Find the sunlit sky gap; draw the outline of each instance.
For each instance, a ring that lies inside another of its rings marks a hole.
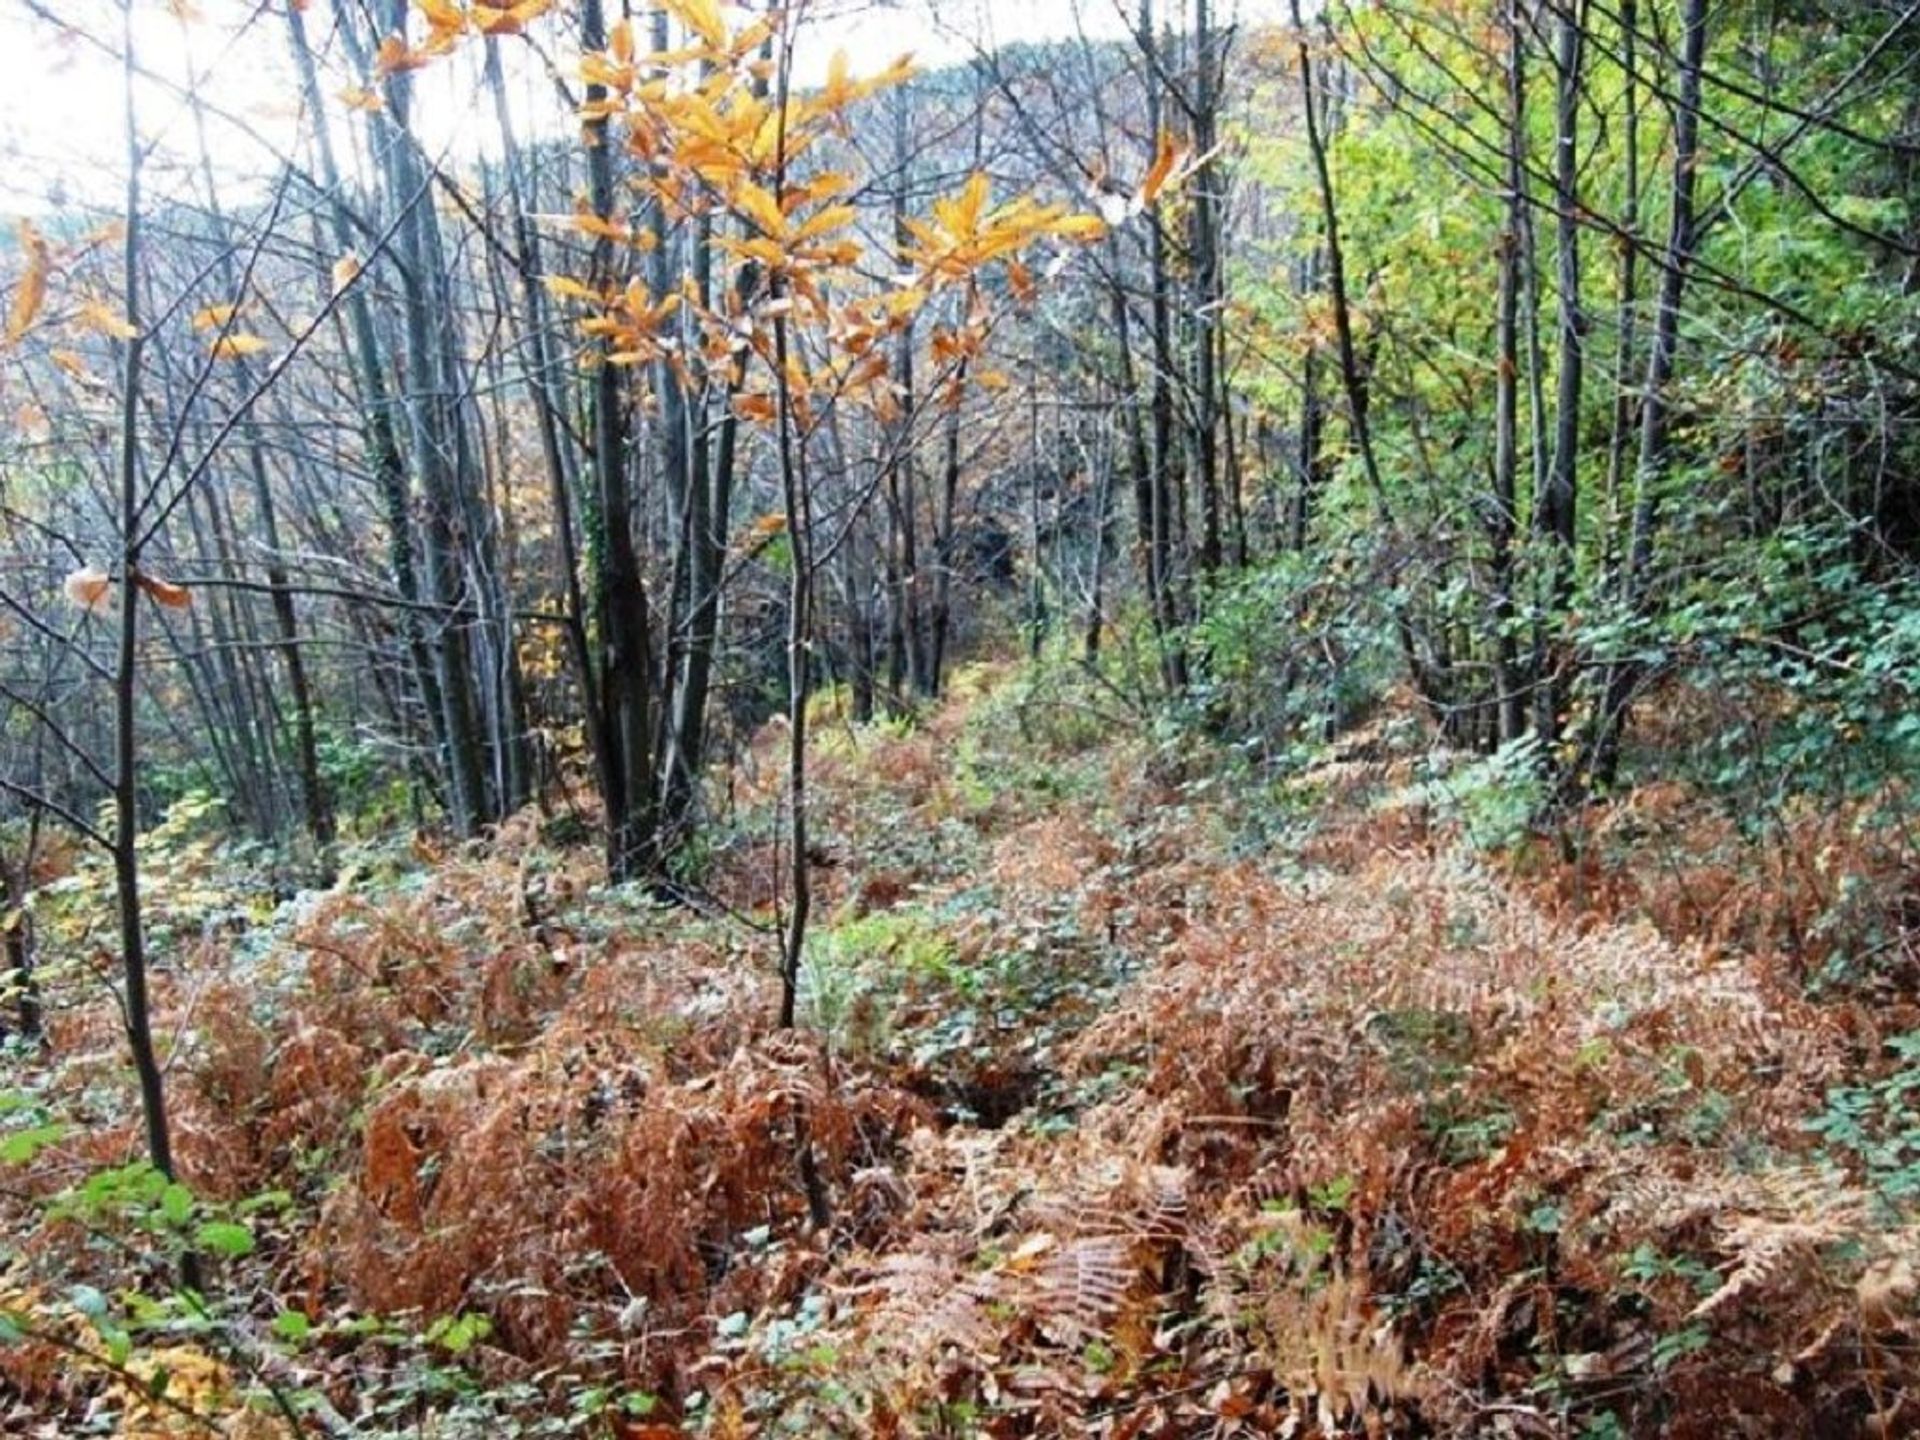
[[[114,0],[0,0],[0,215],[36,214],[75,206],[112,208],[119,204],[126,161],[118,51],[122,20]],[[194,80],[217,112],[207,117],[209,147],[222,176],[240,189],[274,172],[281,156],[301,145],[298,91],[288,54],[281,0],[195,0],[201,19],[184,25],[162,0],[135,0],[133,41],[142,66],[159,78],[135,86],[141,131],[154,150],[149,185],[157,197],[196,190],[194,122],[181,93]],[[835,51],[845,49],[856,70],[876,70],[908,51],[926,68],[957,63],[1007,44],[1065,38],[1080,33],[1108,39],[1124,35],[1137,0],[810,0],[795,46],[801,81],[822,72]],[[458,162],[486,155],[495,143],[493,125],[475,121],[477,57],[470,51],[420,74],[415,126],[430,150]],[[571,49],[548,27],[533,44],[509,42],[514,106],[526,131],[551,130],[562,121],[545,64],[557,63],[572,82]],[[310,35],[321,51],[327,94],[362,81],[335,39],[329,0],[314,0],[307,13]],[[1214,0],[1220,23],[1278,18],[1285,0]],[[1165,5],[1169,24],[1190,23],[1186,0]],[[43,17],[58,14],[67,32]]]

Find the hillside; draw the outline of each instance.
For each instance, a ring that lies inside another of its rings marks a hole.
[[[822,707],[819,934],[802,986],[803,1030],[780,1032],[762,858],[772,812],[752,807],[685,905],[601,884],[566,815],[524,815],[473,846],[364,847],[331,890],[248,911],[246,860],[184,827],[166,839],[171,921],[200,934],[158,981],[189,1212],[122,1162],[139,1138],[105,1009],[78,968],[46,995],[53,1045],[25,1082],[48,1133],[8,1203],[19,1250],[6,1303],[36,1335],[0,1354],[18,1432],[272,1435],[282,1403],[333,1433],[886,1434],[1780,1434],[1901,1433],[1913,1283],[1909,1232],[1881,1227],[1902,1092],[1917,1082],[1902,1040],[1903,1010],[1809,1002],[1764,933],[1724,934],[1749,885],[1785,927],[1821,896],[1781,888],[1762,851],[1702,864],[1705,818],[1683,792],[1638,797],[1596,817],[1574,866],[1536,843],[1478,849],[1461,817],[1476,781],[1389,714],[1277,788],[1222,783],[1219,755],[1195,740],[1156,742],[1087,687],[1004,666],[964,670],[952,701],[910,723],[854,728]],[[217,1272],[212,1309],[133,1297],[119,1236],[162,1256],[197,1235]],[[1826,893],[1872,871],[1831,817],[1806,817]],[[1636,885],[1621,862],[1654,846],[1673,869]],[[173,1383],[143,1403],[127,1387],[164,1369]]]
[[[1896,0],[201,0],[0,2],[0,487],[0,1434],[258,1440],[1345,1436],[1579,1440],[1920,1435],[1920,828],[1920,5]]]

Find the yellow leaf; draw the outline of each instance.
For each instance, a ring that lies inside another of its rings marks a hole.
[[[6,344],[17,344],[31,327],[44,301],[50,264],[50,252],[47,243],[30,221],[21,220],[17,228],[20,245],[26,257],[26,266],[16,286],[9,312],[6,330]]]
[[[1052,222],[1048,227],[1054,233],[1066,238],[1085,241],[1098,240],[1106,234],[1107,226],[1100,217],[1092,214],[1076,214],[1062,217]]]
[[[476,0],[473,11],[474,24],[484,33],[490,35],[508,35],[521,33],[526,22],[543,14],[551,8],[552,0],[523,0],[517,4],[504,0]]]
[[[260,336],[244,332],[236,332],[218,338],[210,347],[210,353],[213,359],[237,359],[262,352],[270,348],[270,342]]]
[[[191,319],[191,326],[196,332],[219,328],[228,324],[238,312],[237,304],[229,303],[204,308],[194,314]]]
[[[973,236],[977,231],[981,215],[990,195],[990,182],[984,172],[975,172],[969,179],[958,199],[936,201],[934,207],[935,218],[951,237],[958,239]]]
[[[798,205],[836,198],[854,188],[854,178],[841,171],[824,171],[787,193],[787,206],[789,210]]]
[[[101,301],[89,300],[82,304],[75,320],[84,327],[116,339],[130,340],[139,336],[139,331],[122,313]]]
[[[568,276],[551,274],[544,277],[544,284],[548,291],[556,297],[592,301],[599,298],[595,291],[585,284]]]
[[[108,607],[112,581],[105,572],[94,566],[87,566],[73,571],[66,576],[62,587],[66,598],[77,607],[93,613],[104,613]]]
[[[716,0],[662,0],[663,7],[678,19],[706,45],[715,49],[725,49],[728,33]]]
[[[627,229],[583,207],[569,218],[573,227],[586,235],[622,244],[629,243],[631,236]]]
[[[350,108],[370,112],[378,112],[384,109],[384,100],[378,93],[366,87],[358,86],[348,86],[337,92],[337,97]]]
[[[734,189],[732,197],[736,207],[742,215],[750,220],[768,237],[778,239],[785,236],[787,227],[781,206],[772,193],[750,180],[741,179]]]
[[[416,0],[416,4],[430,27],[429,45],[447,43],[464,33],[467,23],[466,17],[458,7],[447,0]]]
[[[89,372],[83,359],[78,353],[69,349],[57,348],[49,351],[49,357],[56,367],[76,381],[91,388],[101,388],[103,383]]]
[[[846,205],[837,205],[825,208],[807,219],[794,231],[794,239],[798,241],[810,240],[846,227],[858,217],[854,207]]]
[[[335,294],[342,292],[356,279],[363,267],[357,254],[348,252],[335,261],[331,270],[332,289]]]

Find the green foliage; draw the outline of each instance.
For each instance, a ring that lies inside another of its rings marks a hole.
[[[1360,563],[1355,556],[1287,553],[1227,578],[1211,595],[1190,639],[1200,673],[1190,700],[1220,730],[1256,743],[1266,757],[1299,760],[1325,739],[1355,724],[1392,684],[1399,667],[1379,597],[1357,582]]]
[[[1807,1124],[1831,1158],[1861,1172],[1892,1213],[1909,1214],[1920,1199],[1920,1032],[1909,1032],[1887,1042],[1894,1062],[1884,1074],[1859,1084],[1834,1087],[1828,1093],[1825,1109]]]
[[[1443,756],[1428,762],[1428,776],[1420,786],[1421,795],[1437,812],[1460,824],[1470,844],[1480,851],[1495,852],[1510,848],[1525,839],[1548,802],[1551,791],[1538,735],[1530,733],[1504,744],[1490,755],[1462,762],[1461,757]]]

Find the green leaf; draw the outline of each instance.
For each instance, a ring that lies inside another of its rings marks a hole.
[[[10,1134],[0,1142],[0,1161],[9,1164],[29,1164],[42,1149],[61,1140],[70,1132],[72,1127],[64,1124],[54,1123]]]
[[[425,1338],[428,1343],[437,1345],[456,1356],[464,1354],[476,1344],[491,1334],[491,1322],[484,1315],[468,1312],[464,1312],[454,1316],[442,1317],[429,1326]]]
[[[279,1314],[272,1323],[273,1332],[280,1338],[291,1341],[301,1341],[311,1333],[312,1323],[308,1316],[301,1311],[289,1310]]]
[[[30,1332],[26,1322],[18,1315],[12,1312],[0,1311],[0,1346],[9,1346],[24,1342],[28,1337]]]
[[[206,1221],[195,1229],[195,1241],[201,1247],[228,1258],[237,1258],[251,1253],[256,1245],[253,1233],[247,1226],[235,1222],[217,1221]]]
[[[168,1223],[177,1226],[184,1226],[191,1217],[193,1206],[193,1195],[184,1185],[174,1182],[168,1184],[161,1194],[160,1211]]]

